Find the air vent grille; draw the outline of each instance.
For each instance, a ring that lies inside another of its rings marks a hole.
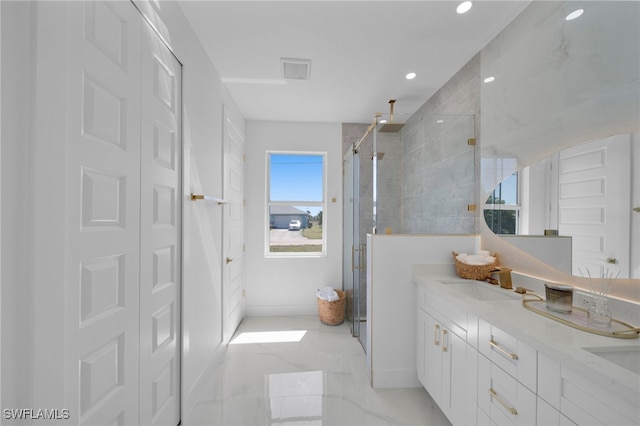
[[[297,80],[308,80],[310,76],[310,69],[311,61],[307,59],[281,58],[281,63],[282,75],[284,79]]]

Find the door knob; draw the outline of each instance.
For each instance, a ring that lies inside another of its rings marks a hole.
[[[232,262],[233,260],[232,258],[228,257],[226,257],[226,263],[228,264]]]
[[[637,207],[633,208],[633,211],[639,213],[640,213],[640,207]]]
[[[609,264],[617,264],[617,259],[615,258],[607,258],[606,261]]]

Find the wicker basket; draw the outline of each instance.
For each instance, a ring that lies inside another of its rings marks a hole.
[[[345,293],[341,290],[335,290],[339,296],[339,300],[329,301],[317,298],[320,319],[323,324],[330,325],[338,325],[344,323],[345,305]]]
[[[498,254],[496,253],[492,255],[496,259],[493,263],[485,265],[469,265],[461,261],[457,258],[458,252],[452,252],[454,260],[456,272],[459,277],[467,279],[479,280],[483,281],[488,278],[492,270],[496,269],[498,262]]]

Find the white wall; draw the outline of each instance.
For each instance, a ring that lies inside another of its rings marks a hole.
[[[183,206],[184,232],[182,324],[183,334],[183,368],[182,373],[183,387],[183,419],[186,419],[208,379],[217,372],[218,366],[217,360],[223,348],[222,315],[222,207],[201,202],[195,203],[185,199],[192,192],[222,198],[223,184],[222,159],[223,107],[236,111],[237,107],[226,93],[220,75],[206,54],[199,40],[189,25],[177,2],[149,2],[135,1],[136,5],[163,36],[183,65],[183,112],[184,188],[185,202]]]
[[[33,378],[31,362],[33,358],[31,289],[28,284],[33,272],[27,267],[29,259],[29,243],[32,237],[27,219],[29,215],[29,197],[25,196],[29,191],[30,176],[28,167],[29,141],[29,121],[31,74],[31,51],[32,41],[29,23],[31,4],[27,2],[1,2],[2,62],[1,83],[2,87],[1,168],[2,220],[0,230],[2,234],[1,244],[2,260],[1,282],[2,325],[0,346],[2,351],[2,407],[20,407],[19,402],[28,400],[32,396],[30,384]]]
[[[367,269],[367,301],[369,308],[367,312],[367,357],[372,386],[378,388],[420,387],[416,370],[416,287],[412,279],[414,265],[432,265],[431,273],[446,276],[455,276],[455,267],[453,263],[452,251],[474,253],[480,248],[480,237],[476,235],[401,235],[368,234],[367,239],[367,263],[372,266]]]
[[[246,121],[247,170],[246,211],[246,316],[275,315],[317,315],[315,292],[319,288],[330,285],[342,289],[342,162],[341,147],[342,135],[341,124]],[[265,253],[266,195],[266,152],[271,150],[327,152],[327,210],[323,215],[327,246],[327,257],[301,258],[265,258]]]

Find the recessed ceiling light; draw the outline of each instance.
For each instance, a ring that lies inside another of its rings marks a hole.
[[[435,122],[438,124],[440,124],[444,122],[444,120],[442,119],[440,119]]]
[[[472,6],[472,2],[470,1],[465,1],[461,3],[460,3],[457,8],[456,10],[458,14],[462,14],[465,13],[470,10]]]
[[[494,82],[495,78],[494,76],[490,76],[488,77],[483,80],[485,84],[486,83]]]
[[[404,77],[408,80],[414,79],[416,77],[416,73],[415,72],[411,72],[409,73]]]
[[[568,21],[573,20],[579,17],[583,14],[584,10],[582,9],[577,9],[569,14],[565,19]]]

